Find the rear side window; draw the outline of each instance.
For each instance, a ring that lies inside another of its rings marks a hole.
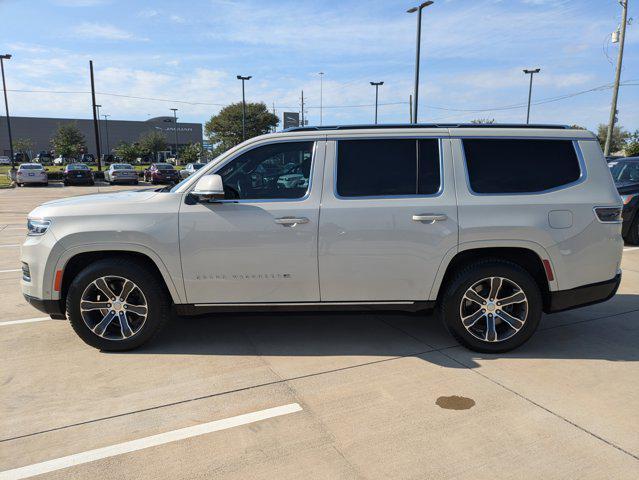
[[[342,197],[413,195],[421,194],[426,195],[436,193],[440,187],[439,143],[437,139],[380,139],[378,140],[346,140],[338,142],[337,177],[337,193]]]
[[[464,139],[463,144],[470,184],[473,191],[477,193],[527,193],[540,192],[572,183],[580,178],[581,170],[573,142],[569,140],[501,139]]]

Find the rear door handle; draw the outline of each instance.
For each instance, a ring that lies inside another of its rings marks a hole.
[[[412,216],[412,220],[419,222],[427,222],[432,224],[438,221],[443,221],[447,219],[447,215],[443,214],[433,214],[427,213],[429,214],[417,214]]]
[[[275,223],[285,226],[295,227],[298,224],[304,224],[309,223],[309,219],[305,217],[281,217],[275,219]]]

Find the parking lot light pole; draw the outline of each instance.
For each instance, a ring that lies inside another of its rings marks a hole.
[[[172,108],[169,110],[172,110],[174,115],[174,122],[175,142],[175,162],[177,166],[178,160],[177,162],[178,156],[178,135],[177,120],[177,116],[176,112],[179,110],[176,108]]]
[[[428,6],[432,5],[434,1],[426,1],[416,7],[410,8],[406,13],[412,13],[417,12],[417,24],[416,47],[416,60],[415,71],[414,94],[413,115],[412,122],[417,124],[418,102],[419,76],[420,62],[421,27],[422,10]]]
[[[11,161],[11,170],[14,171],[15,169],[15,164],[14,153],[13,149],[11,127],[10,122],[10,118],[7,95],[6,83],[5,79],[4,66],[4,60],[9,60],[13,56],[10,54],[0,55],[0,68],[2,73],[2,77],[4,97],[8,135],[10,155]]]
[[[530,114],[531,102],[532,90],[533,78],[534,74],[538,73],[540,72],[540,68],[536,68],[534,69],[524,69],[523,72],[530,75],[529,91],[528,100],[527,115],[526,124],[529,124]]]
[[[246,113],[245,90],[245,81],[250,80],[253,76],[245,76],[237,75],[237,79],[242,81],[242,140],[244,141],[246,137],[246,126],[245,128],[246,120]]]
[[[90,71],[91,90],[92,100],[92,108],[94,128],[95,140],[96,144],[97,164],[97,170],[101,172],[101,155],[100,144],[99,131],[98,118],[96,109],[96,105],[95,86],[94,79],[93,64],[92,60],[89,61]]]
[[[378,92],[379,86],[383,85],[385,83],[382,81],[380,82],[370,82],[371,86],[375,86],[375,119],[374,123],[377,124],[378,122]]]
[[[105,124],[106,144],[106,153],[107,155],[110,154],[109,140],[108,127],[108,118],[111,115],[105,114],[103,116],[105,120]]]
[[[97,117],[98,131],[98,137],[101,143],[102,139],[100,123],[100,109],[102,106],[103,105],[96,104]]]

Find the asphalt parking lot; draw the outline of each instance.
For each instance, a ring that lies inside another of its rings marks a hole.
[[[206,318],[174,319],[153,344],[129,353],[103,353],[84,345],[65,321],[51,320],[24,302],[19,289],[19,246],[25,236],[25,215],[43,201],[73,195],[132,188],[128,187],[34,187],[0,190],[0,470],[0,479],[44,475],[40,478],[280,478],[501,478],[638,478],[639,465],[639,247],[626,247],[623,258],[623,281],[618,294],[609,302],[545,317],[535,337],[523,347],[509,354],[482,355],[457,347],[436,318],[394,313],[220,314]]]

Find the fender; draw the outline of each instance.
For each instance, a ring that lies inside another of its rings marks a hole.
[[[497,239],[493,240],[487,240],[475,241],[460,243],[458,246],[450,248],[443,257],[434,280],[428,300],[436,300],[445,274],[453,258],[459,253],[465,251],[486,248],[522,248],[535,252],[540,259],[546,259],[550,261],[553,272],[556,272],[552,259],[547,250],[541,245],[535,242],[524,240]],[[556,275],[554,281],[548,281],[549,291],[555,291],[559,289]]]
[[[85,253],[105,251],[113,251],[132,252],[142,254],[150,258],[159,270],[168,289],[172,299],[175,304],[185,303],[186,296],[181,279],[182,272],[176,272],[177,278],[173,276],[159,255],[148,247],[144,245],[133,243],[115,243],[105,242],[103,243],[93,243],[76,245],[64,251],[57,261],[54,271],[63,270],[71,258],[78,254]],[[55,275],[49,275],[51,292],[54,299],[59,299],[59,292],[54,291],[53,284]]]

